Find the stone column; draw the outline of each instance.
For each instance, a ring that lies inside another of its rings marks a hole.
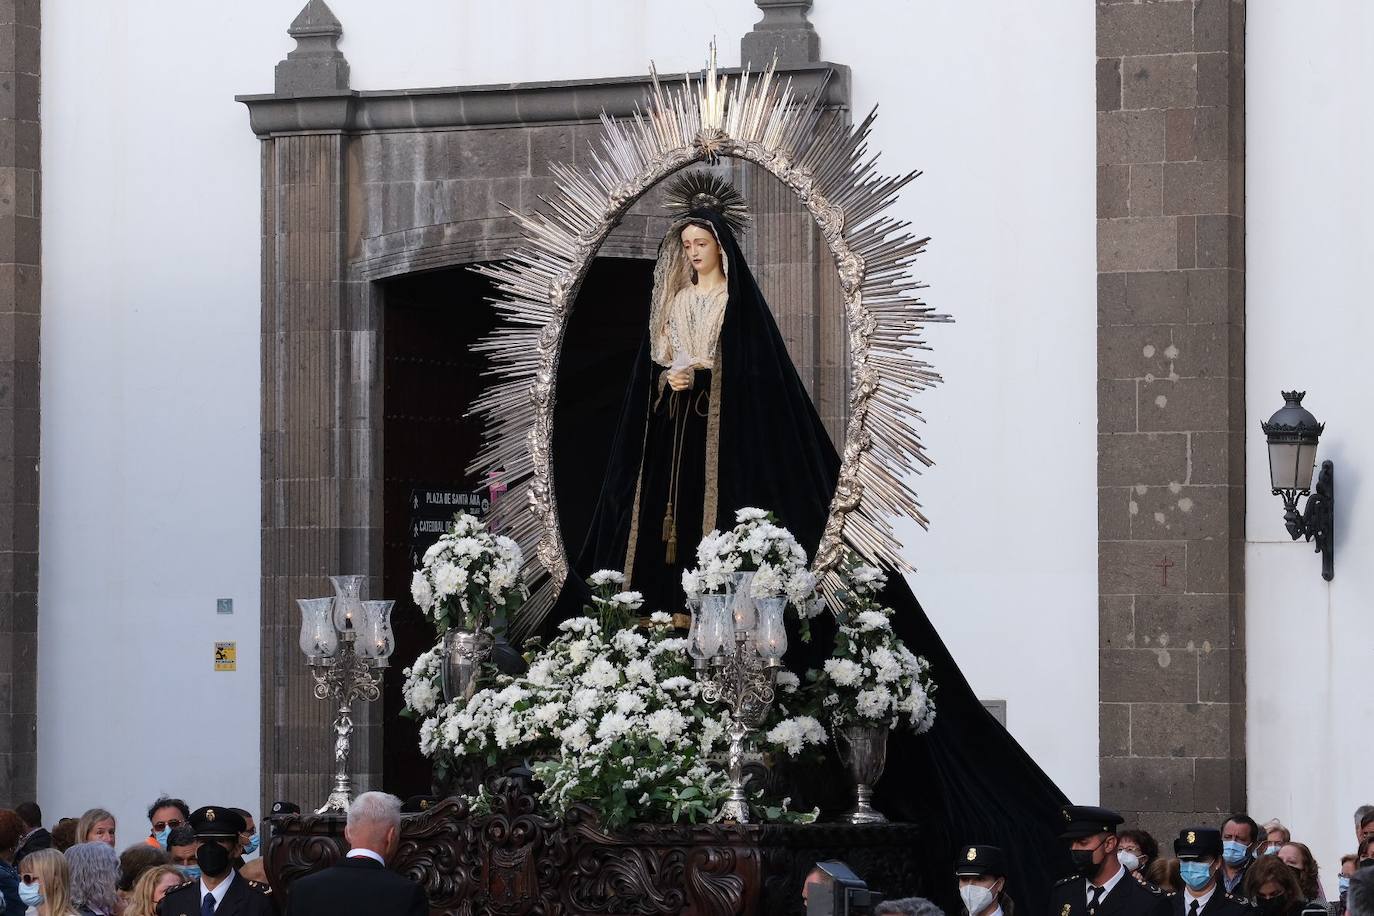
[[[277,67],[277,92],[340,100],[332,129],[325,114],[305,133],[273,135],[262,142],[263,231],[262,400],[262,753],[264,804],[278,798],[316,807],[327,796],[333,769],[332,704],[313,697],[313,682],[297,643],[300,621],[295,598],[332,595],[329,574],[368,575],[368,597],[380,590],[380,510],[372,501],[380,435],[374,424],[377,330],[368,310],[355,308],[356,292],[346,280],[347,140],[345,133],[347,65],[334,47],[343,30],[322,0],[310,0],[289,30],[301,47]],[[381,787],[380,703],[356,707],[352,762],[356,790]]]
[[[40,3],[0,0],[0,147],[0,806],[35,800],[37,793],[36,736],[38,531],[39,499],[40,228]]]
[[[1100,744],[1102,801],[1165,841],[1182,823],[1219,823],[1221,814],[1245,806],[1243,574],[1244,501],[1244,0],[1171,0],[1144,3],[1097,3],[1099,431]]]

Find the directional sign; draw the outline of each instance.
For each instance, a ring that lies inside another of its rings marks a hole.
[[[472,490],[438,487],[418,487],[411,490],[410,537],[412,568],[419,568],[425,551],[447,531],[455,515],[462,512],[481,518],[485,517],[490,510],[491,500],[487,489]]]

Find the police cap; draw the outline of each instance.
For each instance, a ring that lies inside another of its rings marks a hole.
[[[1117,826],[1124,822],[1124,818],[1116,812],[1102,807],[1069,805],[1062,808],[1062,814],[1060,839],[1077,839],[1101,833],[1113,834]]]
[[[276,801],[272,806],[271,811],[272,815],[300,814],[300,807],[294,803],[286,801]]]
[[[954,864],[954,874],[961,877],[968,876],[989,876],[1004,877],[1007,873],[1004,853],[999,847],[983,845],[969,845],[961,848]]]
[[[205,806],[191,813],[189,821],[198,839],[236,839],[240,833],[246,832],[247,826],[245,819],[231,808],[219,806]]]
[[[1176,856],[1181,859],[1190,859],[1206,857],[1217,858],[1222,857],[1223,845],[1221,834],[1217,829],[1208,827],[1189,827],[1181,830],[1173,845]]]

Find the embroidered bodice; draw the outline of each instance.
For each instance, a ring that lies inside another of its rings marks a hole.
[[[662,367],[671,367],[678,357],[688,358],[694,368],[712,369],[728,296],[728,288],[724,284],[713,293],[703,293],[693,286],[688,286],[679,291],[671,301],[663,328],[656,333],[653,343],[653,361]]]

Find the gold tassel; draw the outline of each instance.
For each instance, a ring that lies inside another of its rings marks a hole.
[[[666,552],[666,563],[672,566],[676,561],[677,537],[677,528],[673,508],[673,502],[667,502],[663,525],[663,538],[667,545]]]

